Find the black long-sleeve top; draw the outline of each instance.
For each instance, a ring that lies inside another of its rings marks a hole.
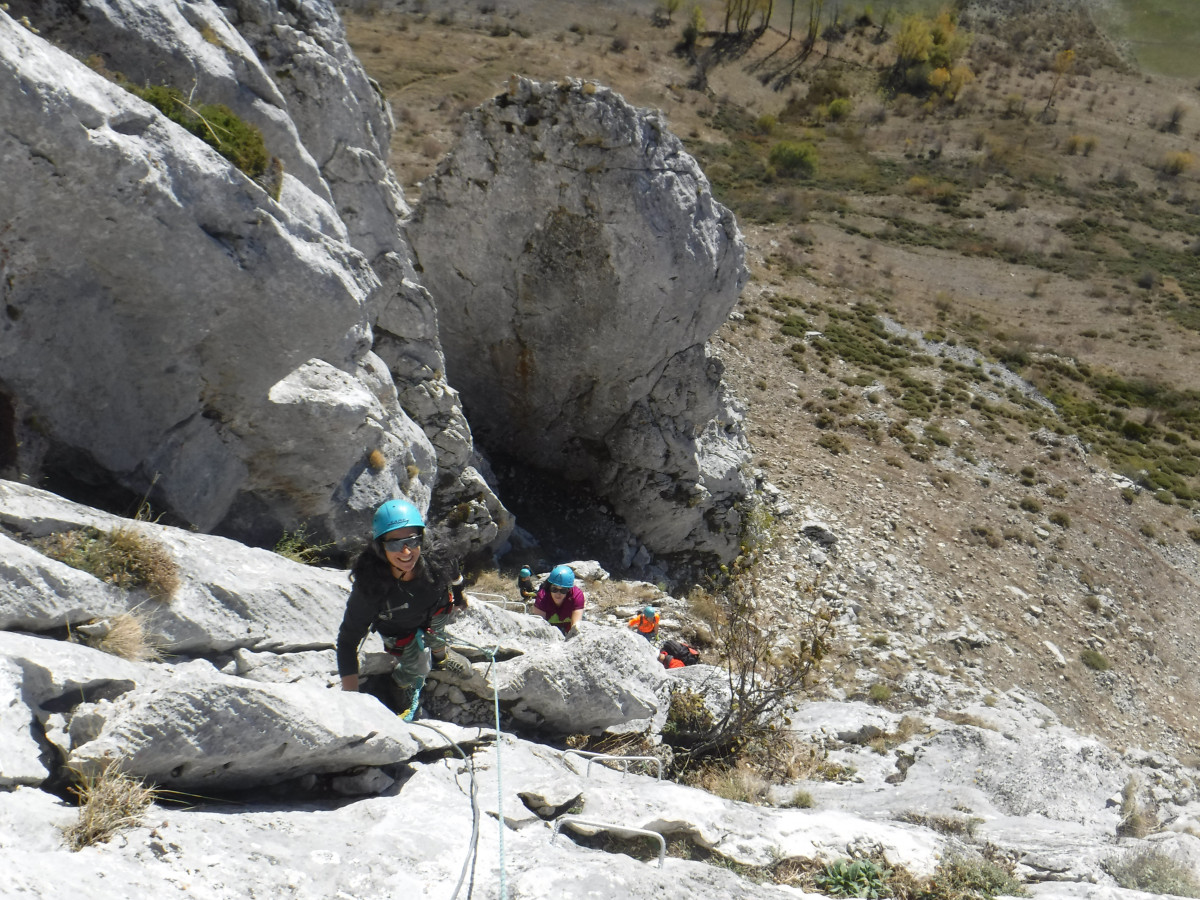
[[[403,581],[394,577],[386,561],[379,558],[369,548],[355,564],[352,574],[353,584],[337,639],[337,659],[339,676],[358,674],[358,647],[372,625],[383,637],[404,638],[423,628],[428,628],[434,616],[450,607],[451,603],[465,605],[461,584],[453,584],[423,559],[418,563],[413,581]]]

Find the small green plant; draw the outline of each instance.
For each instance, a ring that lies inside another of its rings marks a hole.
[[[851,860],[847,859],[839,859],[826,866],[822,872],[815,876],[814,881],[823,892],[833,897],[865,898],[871,900],[890,896],[891,892],[886,881],[891,873],[872,860],[866,859]]]
[[[117,764],[111,762],[93,774],[72,770],[76,784],[72,789],[80,801],[78,821],[63,829],[69,848],[75,851],[94,844],[106,842],[119,831],[140,825],[143,815],[155,798],[155,791],[132,776],[122,772]]]
[[[1080,652],[1080,660],[1089,669],[1100,672],[1107,671],[1111,668],[1111,664],[1107,658],[1100,652],[1092,649],[1088,649]]]
[[[180,585],[178,567],[163,546],[134,527],[122,526],[107,532],[89,526],[81,529],[54,533],[32,542],[39,551],[68,565],[86,572],[105,582],[126,590],[142,588],[154,599],[168,602]]]
[[[1200,885],[1187,867],[1183,866],[1161,851],[1153,848],[1147,848],[1124,856],[1111,858],[1103,866],[1122,888],[1160,894],[1190,897],[1200,897]]]
[[[783,805],[788,808],[810,809],[815,807],[815,802],[811,792],[801,789],[796,791],[790,799]]]
[[[284,533],[274,547],[274,552],[293,561],[307,565],[315,565],[321,562],[325,553],[335,545],[331,542],[321,543],[313,543],[310,539],[314,536],[307,530],[307,523],[303,523],[294,531]]]
[[[1060,511],[1056,511],[1049,516],[1049,521],[1053,524],[1065,530],[1070,527],[1070,517],[1066,512]]]
[[[884,703],[891,699],[893,695],[892,689],[888,685],[881,683],[875,683],[868,689],[868,698],[871,702],[878,703]]]
[[[1041,512],[1042,507],[1041,502],[1031,496],[1027,496],[1021,499],[1019,506],[1022,510],[1033,513]]]

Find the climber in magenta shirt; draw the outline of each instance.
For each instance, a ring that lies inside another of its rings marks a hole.
[[[539,587],[534,602],[534,607],[538,614],[560,630],[568,640],[578,635],[578,628],[585,602],[585,597],[581,589],[575,585],[575,574],[569,565],[559,565],[554,568],[545,582]]]

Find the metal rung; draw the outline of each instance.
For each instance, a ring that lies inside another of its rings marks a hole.
[[[514,604],[520,607],[523,613],[528,613],[528,602],[523,600],[514,600],[504,595],[489,593],[479,593],[468,591],[464,594],[473,599],[477,599],[489,603],[500,605],[507,609],[509,604]]]
[[[623,773],[628,774],[628,762],[634,761],[651,763],[655,764],[658,780],[662,781],[662,760],[654,756],[631,756],[617,755],[570,749],[563,753],[572,753],[588,759],[588,765],[585,771],[585,777],[590,777],[591,764],[596,761],[619,761],[623,763],[622,768]]]
[[[640,835],[654,837],[659,843],[659,853],[658,864],[660,869],[664,867],[666,848],[666,842],[663,835],[654,831],[615,824],[584,819],[573,815],[565,815],[558,818],[555,822],[551,840],[553,842],[563,824],[575,824],[607,831],[616,832],[623,835]]]

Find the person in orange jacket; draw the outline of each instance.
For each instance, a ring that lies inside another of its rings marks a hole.
[[[664,650],[659,653],[658,658],[659,662],[667,669],[682,668],[686,665],[683,660],[670,655]]]
[[[635,630],[649,641],[652,642],[657,639],[660,619],[659,615],[653,606],[647,605],[640,613],[629,620],[628,627]]]

